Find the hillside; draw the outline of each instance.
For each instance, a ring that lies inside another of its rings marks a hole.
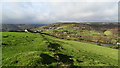
[[[57,23],[55,24],[48,25],[40,27],[39,27],[32,29],[33,31],[40,30],[41,30],[42,33],[46,33],[62,39],[72,40],[79,41],[95,42],[102,43],[112,44],[116,45],[117,42],[120,42],[119,38],[120,40],[120,37],[118,36],[120,33],[118,28],[120,25],[117,23]]]
[[[82,66],[117,66],[118,64],[118,50],[116,49],[106,48],[108,47],[102,47],[92,43],[87,43],[70,40],[61,39],[57,38],[41,33],[33,33],[15,32],[2,32],[3,41],[2,42],[2,48],[3,53],[2,58],[2,62],[3,66],[43,66],[47,67],[52,66],[77,66],[75,67]]]

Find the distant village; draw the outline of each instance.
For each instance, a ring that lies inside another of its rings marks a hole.
[[[35,33],[38,32],[42,32],[49,29],[64,29],[61,27],[45,27],[41,29],[36,29],[32,30],[28,29],[24,29],[24,32],[31,32]]]

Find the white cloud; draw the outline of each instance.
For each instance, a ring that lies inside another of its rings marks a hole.
[[[4,13],[3,11],[3,22],[6,23],[54,23],[58,21],[117,21],[118,9],[117,9],[118,7],[116,2],[10,2],[12,3],[8,2],[4,2],[3,9]]]
[[[1,2],[119,2],[119,0],[1,0]]]
[[[2,23],[2,4],[0,4],[0,26]],[[1,25],[0,27],[1,29]]]

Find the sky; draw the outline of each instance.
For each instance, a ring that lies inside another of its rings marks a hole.
[[[74,2],[69,0],[64,1],[62,0],[55,0],[49,1],[43,0],[45,1],[32,0],[30,1],[26,0],[26,2],[22,1],[23,0],[19,1],[19,0],[17,2],[14,0],[3,0],[0,4],[2,4],[2,14],[0,14],[2,17],[2,23],[11,24],[49,24],[59,22],[117,22],[118,20],[118,0],[99,0],[101,1],[89,0],[84,1],[82,0],[75,0]]]

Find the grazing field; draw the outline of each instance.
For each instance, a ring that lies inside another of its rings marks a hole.
[[[96,45],[96,44],[80,42],[71,40],[60,39],[47,35],[39,33],[33,33],[15,32],[2,32],[2,52],[3,50],[2,57],[2,62],[3,66],[48,66],[46,67],[53,66],[88,66],[118,66],[118,51],[117,49],[113,49]],[[93,34],[97,34],[99,33],[95,33]]]

